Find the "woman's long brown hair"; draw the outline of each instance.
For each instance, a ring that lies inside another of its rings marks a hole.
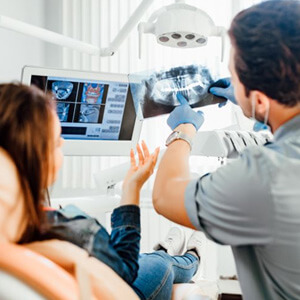
[[[47,196],[47,190],[49,163],[49,153],[52,141],[51,137],[52,133],[52,112],[54,108],[54,103],[50,95],[46,95],[42,91],[35,87],[31,87],[19,84],[12,83],[10,84],[0,84],[0,147],[7,151],[16,166],[25,204],[25,212],[27,220],[27,226],[18,243],[24,243],[33,240],[39,232],[41,227],[42,211],[42,207],[46,200]]]

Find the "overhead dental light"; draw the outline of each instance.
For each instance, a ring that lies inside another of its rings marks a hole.
[[[163,7],[153,13],[147,22],[140,23],[138,27],[139,33],[139,54],[141,57],[142,37],[142,33],[150,33],[155,35],[158,43],[165,46],[179,48],[191,48],[205,46],[210,36],[218,36],[222,38],[221,56],[223,61],[224,51],[224,40],[226,31],[224,27],[216,26],[210,16],[202,10],[187,4],[182,0],[177,0],[176,3]]]
[[[139,52],[141,57],[141,39],[142,33],[150,33],[155,34],[158,43],[166,46],[182,48],[189,48],[207,45],[207,40],[209,36],[218,36],[222,37],[222,58],[224,51],[224,43],[225,29],[222,27],[215,26],[211,18],[203,11],[193,6],[187,5],[181,0],[177,0],[175,4],[163,7],[152,14],[148,21],[140,23],[138,27],[140,40],[139,45]],[[112,56],[139,21],[154,0],[143,0],[128,20],[114,39],[107,47],[101,48],[96,45],[91,44],[48,30],[4,16],[0,16],[0,27],[15,31],[38,38],[47,42],[67,47],[89,54],[103,56]]]

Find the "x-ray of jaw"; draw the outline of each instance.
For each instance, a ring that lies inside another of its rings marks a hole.
[[[135,74],[130,74],[129,79],[134,102],[137,112],[141,108],[142,115],[143,118],[147,118],[169,113],[177,106],[181,104],[177,101],[176,93],[179,92],[187,99],[191,107],[195,108],[218,103],[222,103],[226,99],[219,98],[208,93],[208,88],[214,81],[210,72],[206,67],[198,65],[190,65],[188,66],[172,68],[166,71],[154,72],[146,72]]]

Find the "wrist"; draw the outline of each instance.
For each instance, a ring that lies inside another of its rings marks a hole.
[[[187,145],[188,145],[190,151],[192,150],[193,138],[191,137],[192,136],[181,131],[177,130],[178,131],[173,131],[168,137],[166,141],[166,146],[168,147],[175,142],[181,143],[183,142]]]
[[[187,123],[185,124],[181,124],[175,128],[174,127],[174,131],[178,131],[182,132],[186,134],[190,137],[193,138],[196,134],[197,131],[196,130],[195,126],[192,124]]]
[[[132,181],[133,182],[128,182],[125,187],[124,186],[122,192],[121,205],[128,205],[132,204],[135,205],[139,205],[140,195],[140,188],[136,182]]]

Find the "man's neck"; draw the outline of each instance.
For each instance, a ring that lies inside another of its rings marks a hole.
[[[273,135],[283,124],[284,124],[298,115],[300,115],[300,104],[296,106],[292,107],[288,107],[281,104],[274,100],[270,108],[269,122],[272,130]]]

